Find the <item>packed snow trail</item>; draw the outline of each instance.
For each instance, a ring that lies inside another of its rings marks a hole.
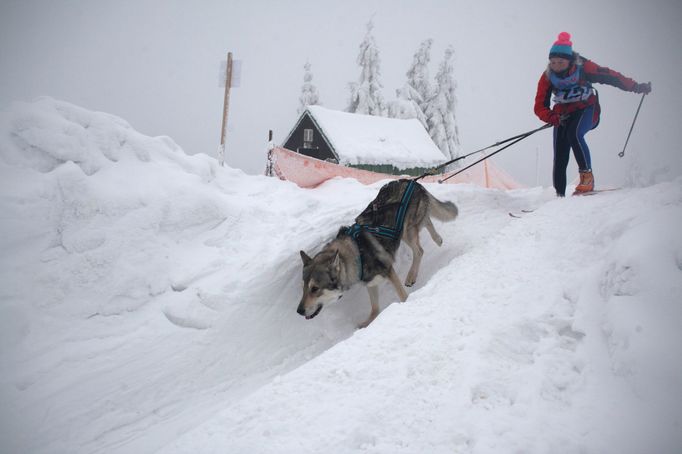
[[[525,452],[622,452],[669,442],[671,425],[679,424],[680,364],[678,322],[682,249],[679,236],[682,181],[585,198],[554,199],[551,190],[492,191],[466,186],[434,185],[427,187],[437,198],[457,202],[461,215],[454,223],[435,223],[445,242],[441,249],[422,237],[425,255],[418,281],[405,304],[389,304],[396,299],[389,285],[382,289],[383,314],[366,330],[354,331],[370,310],[365,290],[357,287],[310,322],[295,314],[300,294],[300,248],[312,254],[354,218],[376,194],[380,185],[367,187],[350,180],[333,180],[313,190],[220,167],[206,156],[187,156],[168,138],[143,137],[121,119],[46,98],[31,104],[20,104],[0,117],[0,213],[2,217],[0,319],[0,439],[5,452],[360,452],[500,452],[511,446]],[[404,278],[409,262],[409,249],[400,248],[397,269]],[[637,433],[644,445],[629,444],[628,433]],[[516,220],[507,213],[535,210]]]
[[[289,371],[352,334],[369,309],[366,292],[358,287],[311,324],[294,313],[300,296],[300,262],[298,249],[313,250],[332,238],[341,224],[349,223],[375,195],[379,186],[366,187],[349,180],[331,182],[312,192],[273,179],[246,176],[230,169],[219,169],[212,159],[185,156],[169,138],[145,138],[119,118],[44,98],[35,104],[20,105],[2,117],[3,235],[1,239],[4,293],[2,297],[2,438],[11,452],[144,452],[156,448],[282,373]],[[474,235],[458,234],[441,249],[425,242],[428,260],[417,288],[436,270],[506,221],[489,209],[465,217],[488,227]],[[500,193],[469,191],[469,197],[496,200]],[[394,299],[391,288],[381,293],[384,307]],[[409,262],[403,249],[399,269]],[[452,198],[453,194],[442,190],[441,198]]]
[[[321,452],[410,453],[588,452],[607,453],[676,452],[682,441],[679,435],[682,369],[679,354],[680,295],[682,290],[682,245],[678,234],[682,212],[682,181],[645,189],[620,191],[598,197],[556,199],[502,228],[485,242],[459,255],[432,276],[426,286],[411,295],[406,304],[389,306],[369,329],[359,332],[293,372],[277,379],[159,452],[201,452],[310,453]]]

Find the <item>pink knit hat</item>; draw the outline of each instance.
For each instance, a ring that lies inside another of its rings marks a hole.
[[[556,40],[552,46],[549,53],[549,58],[555,57],[559,57],[567,59],[573,59],[573,54],[571,36],[568,32],[561,32]]]

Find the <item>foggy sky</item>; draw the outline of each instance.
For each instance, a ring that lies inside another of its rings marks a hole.
[[[276,142],[284,139],[295,122],[305,62],[309,61],[324,107],[345,109],[349,92],[346,86],[360,75],[355,61],[368,19],[374,18],[374,34],[380,54],[384,98],[391,100],[402,85],[415,51],[423,39],[434,38],[430,71],[432,78],[447,46],[454,45],[458,103],[456,112],[463,153],[542,125],[532,110],[537,81],[546,65],[548,50],[559,31],[571,32],[575,49],[601,65],[611,67],[641,82],[652,80],[654,92],[646,98],[625,159],[618,159],[640,96],[598,84],[603,111],[601,126],[588,135],[597,183],[621,185],[635,164],[646,181],[682,175],[682,155],[678,141],[682,104],[680,92],[682,3],[677,0],[591,2],[580,0],[566,3],[489,1],[473,2],[436,0],[402,1],[357,0],[339,1],[308,0],[284,2],[259,0],[245,1],[16,1],[0,0],[0,109],[6,110],[12,101],[29,101],[43,94],[88,108],[121,116],[144,135],[170,135],[188,154],[203,153],[215,156],[220,137],[223,91],[219,84],[220,65],[229,50],[242,62],[241,87],[232,89],[226,163],[253,175],[264,170],[268,129],[274,130]],[[534,185],[539,163],[539,184],[551,185],[551,132],[544,131],[499,155],[496,162],[526,185]],[[569,168],[577,174],[573,159]]]

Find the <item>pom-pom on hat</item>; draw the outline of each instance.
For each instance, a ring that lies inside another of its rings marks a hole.
[[[552,46],[549,53],[549,58],[555,57],[559,57],[571,60],[573,57],[573,52],[572,48],[571,35],[567,32],[561,32],[556,40]]]

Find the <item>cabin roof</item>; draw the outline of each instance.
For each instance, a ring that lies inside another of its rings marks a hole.
[[[345,165],[373,165],[390,164],[399,169],[419,167],[432,167],[444,162],[446,158],[436,146],[420,122],[415,119],[406,120],[350,113],[328,109],[320,106],[309,106],[301,116],[309,115],[339,159],[339,163]]]

